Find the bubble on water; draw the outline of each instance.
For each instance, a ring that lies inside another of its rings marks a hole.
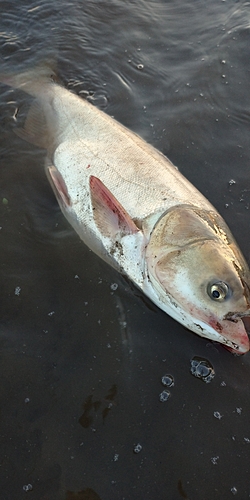
[[[174,385],[174,378],[171,374],[167,374],[163,376],[161,380],[163,385],[169,387],[175,386]]]
[[[237,489],[235,486],[231,488],[231,491],[233,495],[236,495],[237,493]]]
[[[222,417],[221,413],[217,411],[216,410],[213,414],[215,418],[219,419],[219,421]]]
[[[144,67],[144,65],[142,64],[138,64],[137,67],[137,69],[142,70]]]
[[[190,370],[192,375],[202,380],[206,383],[210,383],[215,376],[215,372],[213,367],[209,361],[205,359],[195,356],[191,361],[191,368]]]
[[[219,456],[214,456],[216,457],[212,457],[211,460],[212,464],[217,465],[217,462],[219,458]]]
[[[228,183],[230,186],[236,184],[236,181],[233,179],[232,179],[228,181]]]
[[[17,286],[15,289],[15,295],[19,296],[21,291],[21,287]]]
[[[110,286],[111,290],[115,291],[116,289],[117,291],[118,285],[117,283],[116,283],[112,283]]]
[[[166,390],[165,390],[161,392],[159,396],[160,402],[164,402],[168,400],[170,397],[170,392]]]
[[[28,398],[25,398],[24,402],[26,403],[26,404],[30,402],[30,398],[26,397]]]
[[[140,453],[142,449],[142,445],[138,443],[138,444],[134,446],[133,451],[136,455],[137,454]]]
[[[250,439],[246,437],[244,437],[244,441],[249,444],[250,443]]]
[[[119,454],[115,454],[113,458],[113,460],[114,462],[118,461],[119,457]]]
[[[238,407],[236,409],[236,413],[239,414],[243,413],[242,412],[242,408]]]
[[[23,486],[23,490],[27,492],[30,491],[34,490],[33,489],[33,487],[30,483],[28,484]]]

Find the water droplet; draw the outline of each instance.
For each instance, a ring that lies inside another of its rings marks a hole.
[[[236,184],[236,181],[234,179],[231,179],[231,181],[230,179],[228,183],[230,186]]]
[[[206,383],[210,383],[215,376],[215,372],[212,365],[211,364],[208,360],[195,356],[191,361],[191,368],[190,370],[192,375],[202,380]]]
[[[115,454],[113,458],[113,460],[114,462],[118,461],[119,455],[120,454]]]
[[[30,402],[30,398],[26,397],[28,398],[25,398],[24,402],[26,403],[26,404]]]
[[[174,385],[174,378],[171,374],[167,374],[163,376],[161,380],[163,385],[169,387],[175,386]]]
[[[250,439],[246,437],[244,437],[244,441],[249,444],[250,443]]]
[[[27,492],[30,491],[34,490],[33,489],[33,486],[30,484],[25,485],[23,486],[23,490]]]
[[[170,397],[170,392],[166,390],[162,391],[159,396],[160,402],[164,402],[168,400]]]
[[[142,445],[138,443],[136,446],[135,445],[133,451],[136,455],[137,454],[142,450]]]
[[[110,286],[111,290],[115,291],[116,289],[117,291],[118,285],[117,283],[116,283],[112,283]]]
[[[241,414],[242,412],[242,408],[236,408],[236,410],[237,414]]]
[[[217,462],[219,458],[219,456],[216,456],[211,458],[211,462],[215,465],[217,465]]]
[[[15,295],[19,296],[21,291],[21,287],[17,286],[15,289]]]
[[[142,64],[138,64],[137,67],[137,69],[142,70],[144,67],[144,65]]]
[[[8,200],[5,198],[3,198],[2,201],[3,205],[8,205]]]
[[[237,488],[236,487],[232,487],[231,490],[232,494],[235,495],[237,494]]]
[[[223,416],[219,413],[221,412],[215,411],[213,414],[215,418],[219,419],[219,421],[222,417]]]

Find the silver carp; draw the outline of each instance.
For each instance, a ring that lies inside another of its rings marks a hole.
[[[47,150],[45,166],[48,177],[63,213],[80,237],[94,252],[120,272],[126,275],[160,308],[190,330],[203,337],[222,343],[232,352],[240,354],[249,351],[249,340],[245,325],[250,314],[250,276],[248,267],[227,225],[212,205],[178,170],[165,156],[114,119],[57,83],[53,72],[46,67],[14,75],[0,76],[2,83],[21,89],[34,97],[23,129],[17,129],[17,133],[21,138]]]

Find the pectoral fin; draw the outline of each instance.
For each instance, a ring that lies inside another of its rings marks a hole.
[[[94,176],[90,176],[90,187],[92,206],[93,214],[96,225],[100,231],[104,236],[114,238],[118,233],[121,236],[137,233],[139,230],[135,223],[119,202],[109,190],[102,182],[101,180]]]

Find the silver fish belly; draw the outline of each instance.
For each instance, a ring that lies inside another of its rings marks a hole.
[[[222,343],[232,352],[241,354],[249,351],[249,341],[245,326],[250,307],[250,279],[248,267],[228,227],[215,209],[208,201],[173,165],[167,158],[132,132],[92,105],[56,83],[48,68],[42,68],[15,75],[0,76],[3,82],[14,87],[20,88],[34,97],[24,128],[16,131],[20,137],[47,150],[46,172],[63,213],[85,243],[98,255],[119,271],[125,274],[159,307],[190,330],[203,337]]]

